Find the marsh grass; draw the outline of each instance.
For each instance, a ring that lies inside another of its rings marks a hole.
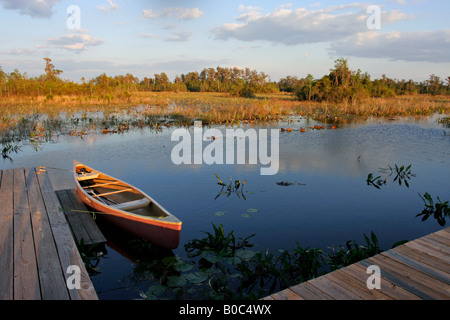
[[[201,120],[204,125],[234,125],[288,121],[293,115],[332,124],[345,123],[360,119],[364,120],[373,117],[416,116],[426,116],[437,112],[445,116],[450,111],[450,98],[446,96],[416,95],[408,95],[389,98],[369,98],[359,103],[337,103],[300,101],[292,94],[285,93],[257,94],[255,98],[245,98],[233,96],[226,93],[172,92],[134,92],[125,94],[121,92],[116,94],[107,94],[95,96],[72,95],[34,96],[15,96],[0,99],[0,132],[3,147],[7,147],[6,143],[32,137],[38,142],[51,140],[56,133],[65,133],[82,136],[90,132],[115,133],[124,131],[131,127],[148,127],[159,130],[164,126],[190,126],[194,120]]]

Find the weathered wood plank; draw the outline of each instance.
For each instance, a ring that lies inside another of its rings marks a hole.
[[[75,242],[72,237],[69,227],[63,213],[60,209],[60,203],[54,191],[47,173],[42,171],[38,176],[38,180],[46,207],[47,212],[57,247],[60,261],[63,269],[66,282],[72,274],[67,272],[69,266],[79,266],[81,273],[81,289],[70,289],[69,292],[71,298],[75,300],[97,300],[98,297],[93,286],[77,248]]]
[[[70,198],[75,209],[80,211],[77,213],[81,213],[81,219],[84,226],[88,232],[90,236],[92,243],[105,243],[106,239],[96,224],[90,213],[86,212],[88,209],[78,196],[76,189],[71,189],[66,191]]]
[[[71,210],[74,210],[72,202],[66,190],[60,190],[56,192],[59,199],[64,213],[72,231],[72,233],[78,243],[83,243],[88,245],[93,243],[90,236],[88,232],[84,226],[81,219],[81,215],[77,213],[76,214]]]
[[[449,239],[445,237],[441,236],[437,234],[430,234],[426,239],[435,241],[435,242],[439,243],[450,249],[448,243],[449,245]]]
[[[0,204],[1,202],[0,211],[0,300],[9,300],[13,299],[13,280],[14,276],[13,271],[13,170],[1,170],[0,175],[1,175],[0,188]]]
[[[445,261],[439,258],[434,256],[427,253],[420,253],[416,250],[414,250],[407,246],[400,246],[393,249],[393,251],[397,252],[403,255],[427,265],[435,269],[439,272],[440,271],[449,274],[450,270],[448,261]]]
[[[332,300],[334,299],[325,293],[312,286],[309,282],[304,282],[302,283],[294,286],[290,288],[290,289],[302,297],[306,300]]]
[[[14,293],[14,299],[23,300],[32,300],[41,299],[40,289],[33,235],[27,193],[24,168],[18,168],[14,170],[14,197],[13,210],[14,214],[13,218],[14,232]]]
[[[305,300],[305,299],[293,291],[289,288],[287,288],[283,290],[276,293],[272,295],[272,298],[275,300]]]
[[[28,189],[28,196],[31,214],[34,242],[37,259],[42,299],[47,300],[69,300],[69,295],[61,265],[60,265],[58,256],[47,214],[40,190],[35,171],[31,169],[26,176],[26,181]]]
[[[424,299],[430,297],[434,299],[446,299],[450,298],[448,293],[443,292],[442,287],[443,283],[409,266],[399,263],[382,255],[377,255],[368,259],[366,259],[381,267],[382,271],[386,270],[405,282],[410,286],[416,289],[415,294],[420,293]]]
[[[75,237],[80,244],[82,238],[85,245],[89,245],[92,244],[105,243],[106,239],[103,235],[91,216],[88,212],[88,210],[84,204],[79,198],[75,189],[69,189],[65,190],[58,190],[56,193],[60,201],[66,216],[69,221]]]
[[[392,300],[392,298],[388,296],[383,294],[376,289],[369,289],[367,286],[366,281],[361,281],[353,277],[346,273],[342,270],[336,270],[328,275],[328,278],[341,285],[345,289],[354,294],[359,296],[362,300]],[[366,274],[366,278],[370,275]]]
[[[442,237],[444,237],[449,240],[450,240],[450,228],[447,228],[440,230],[434,233],[434,234],[438,235]]]
[[[0,215],[0,300],[12,300],[13,296],[13,280],[14,276],[13,271],[13,218],[12,214],[10,215]]]
[[[343,288],[338,284],[331,280],[325,275],[318,278],[308,281],[310,285],[311,285],[330,296],[336,300],[361,300],[361,298],[353,293],[349,292]]]
[[[387,257],[398,262],[406,265],[411,267],[436,279],[450,286],[450,275],[446,272],[442,272],[437,269],[434,269],[418,260],[415,260],[407,256],[401,254],[393,250],[381,253],[382,255]]]
[[[438,251],[441,252],[446,255],[450,255],[450,247],[449,247],[430,238],[422,238],[417,240],[418,243],[421,243]]]
[[[2,174],[0,188],[0,204],[1,202],[0,211],[0,216],[5,215],[12,216],[13,214],[13,172],[15,172],[11,169],[7,170],[2,170]]]
[[[406,243],[405,246],[406,246],[424,254],[426,254],[431,255],[440,259],[444,261],[448,261],[448,259],[449,255],[442,252],[433,247],[418,241],[419,240],[414,240],[416,241]]]
[[[40,288],[35,251],[34,247],[30,213],[18,213],[14,215],[14,290],[14,300],[41,300]]]
[[[13,199],[14,202],[13,207],[13,214],[25,213],[29,213],[29,207],[26,189],[25,177],[25,173],[24,168],[17,168],[13,170],[14,174],[13,191],[14,192]]]
[[[372,294],[380,299],[387,300],[391,298],[395,300],[419,300],[420,298],[407,291],[391,282],[384,276],[384,272],[381,270],[380,289],[381,290],[375,289],[372,290]],[[367,267],[359,263],[357,263],[341,269],[339,270],[344,273],[359,280],[365,286],[369,275],[367,273]]]

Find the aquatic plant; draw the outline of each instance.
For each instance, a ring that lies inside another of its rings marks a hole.
[[[358,245],[354,240],[350,240],[345,243],[345,247],[341,245],[336,248],[332,247],[332,252],[328,254],[327,258],[332,270],[335,270],[349,265],[362,260],[379,253],[383,250],[379,247],[379,243],[376,236],[372,230],[370,238],[364,234],[364,237],[366,241],[366,245]]]
[[[370,237],[364,235],[367,244],[361,246],[353,240],[334,248],[329,252],[316,248],[302,247],[297,242],[294,248],[287,250],[279,250],[278,254],[263,250],[255,251],[248,249],[254,245],[249,242],[253,235],[237,241],[233,231],[226,233],[222,225],[216,226],[212,224],[214,232],[205,232],[206,238],[190,240],[185,246],[188,257],[187,259],[176,256],[168,256],[157,266],[162,271],[157,274],[152,271],[152,277],[157,281],[149,287],[148,292],[140,292],[140,296],[145,299],[159,299],[172,297],[190,299],[257,299],[274,292],[311,279],[382,252],[376,236],[372,231]]]
[[[398,181],[398,182],[401,187],[403,181],[404,185],[409,188],[409,184],[408,180],[416,176],[416,175],[411,172],[411,164],[406,167],[403,164],[399,167],[395,164],[393,169],[389,164],[387,168],[381,168],[379,171],[383,173],[388,173],[388,175],[383,178],[380,176],[374,177],[374,173],[369,173],[366,181],[367,185],[371,185],[378,189],[383,185],[386,185],[388,178],[392,176],[394,173],[396,174],[392,182]]]
[[[247,181],[247,180],[242,181],[240,180],[233,180],[231,176],[229,184],[225,184],[219,177],[217,174],[214,174],[218,181],[217,184],[223,187],[215,198],[216,199],[221,195],[225,193],[228,197],[229,195],[230,197],[231,193],[235,193],[238,197],[242,196],[245,200],[245,196],[243,192],[243,188]],[[224,189],[225,187],[226,191],[224,193]]]
[[[14,153],[18,153],[20,151],[21,147],[19,144],[14,145],[10,143],[7,143],[3,144],[2,142],[2,158],[12,160],[10,154],[14,152]]]
[[[448,201],[443,202],[437,197],[438,202],[434,204],[432,197],[426,192],[423,197],[419,194],[424,203],[425,207],[422,212],[416,215],[416,217],[422,216],[422,221],[426,221],[432,215],[437,221],[440,226],[445,226],[446,222],[446,218],[450,216],[450,213]]]

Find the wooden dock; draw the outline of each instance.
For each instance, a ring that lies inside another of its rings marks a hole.
[[[28,168],[1,170],[0,195],[0,300],[97,300],[98,298],[78,250],[69,225],[49,179],[47,172]],[[77,266],[80,271],[81,288],[70,288],[67,284],[72,282],[74,272],[70,270],[69,266]]]
[[[447,228],[402,245],[362,261],[284,290],[264,298],[263,300],[450,300],[450,227]],[[381,275],[380,288],[368,289],[367,280],[373,273],[367,273],[368,266],[379,266]]]

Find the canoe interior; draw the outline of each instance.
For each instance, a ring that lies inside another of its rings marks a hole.
[[[113,208],[115,205],[137,200],[147,197],[133,187],[103,174],[99,173],[97,178],[79,181],[80,185],[89,195],[94,196],[94,194],[100,195],[105,194],[104,196],[94,197],[104,204]],[[131,210],[123,210],[131,213],[143,216],[152,217],[162,219],[170,217],[164,210],[150,201],[149,205],[144,207]],[[77,173],[84,167],[76,167]]]

